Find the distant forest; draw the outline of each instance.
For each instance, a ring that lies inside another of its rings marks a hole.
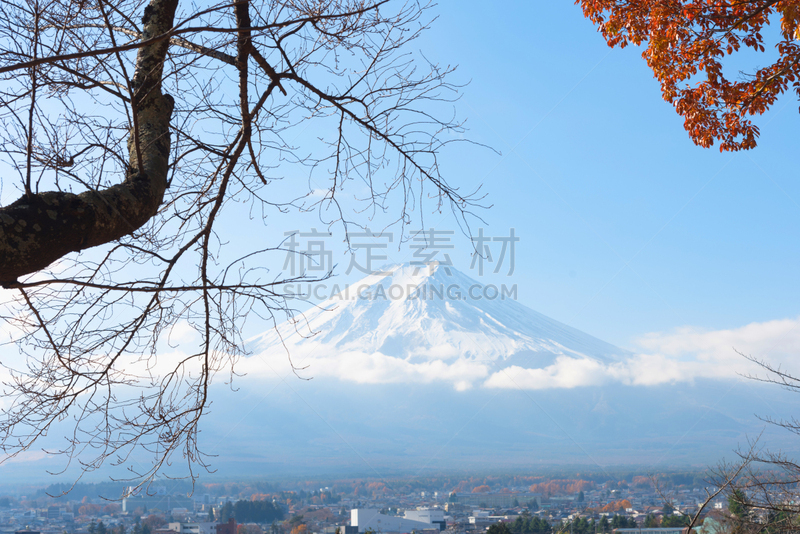
[[[227,501],[220,510],[219,515],[219,521],[225,522],[232,518],[239,523],[267,523],[283,519],[284,514],[281,508],[270,501],[256,501],[240,500],[234,503]]]
[[[206,494],[229,499],[234,509],[238,500],[268,502],[263,511],[251,513],[277,514],[273,499],[281,506],[287,506],[308,500],[318,504],[332,504],[345,497],[358,499],[390,495],[405,495],[416,492],[436,492],[446,495],[450,493],[473,493],[503,491],[527,491],[549,496],[565,496],[602,487],[608,490],[630,488],[651,488],[654,480],[633,469],[597,471],[575,469],[570,471],[566,470],[535,474],[529,473],[507,474],[444,474],[420,477],[402,476],[380,479],[373,477],[288,479],[268,481],[193,482],[186,480],[172,480],[156,481],[143,489],[142,493],[153,493],[157,487],[172,495]],[[120,501],[125,486],[116,481],[99,483],[53,484],[28,494],[28,498],[46,500],[53,498],[65,501],[104,499]],[[697,471],[664,472],[653,475],[662,490],[705,487],[706,472]],[[243,509],[235,514],[251,514]]]
[[[575,534],[597,534],[603,532],[609,532],[617,528],[636,528],[637,524],[634,519],[618,515],[614,515],[609,522],[609,517],[604,516],[597,522],[583,518],[578,518],[562,527],[560,531]],[[523,515],[510,522],[501,522],[490,526],[487,534],[553,534],[553,529],[549,522],[536,516]]]

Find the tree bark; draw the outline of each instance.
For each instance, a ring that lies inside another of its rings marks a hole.
[[[174,102],[172,97],[161,93],[162,72],[170,40],[164,39],[139,49],[131,83],[134,126],[129,139],[129,168],[122,183],[97,191],[88,191],[77,195],[65,192],[47,192],[23,196],[8,206],[0,208],[0,286],[13,286],[19,277],[41,270],[66,254],[113,241],[134,232],[156,214],[162,202],[167,185],[170,145],[169,126]],[[178,0],[151,0],[144,13],[142,41],[164,34],[172,28]]]

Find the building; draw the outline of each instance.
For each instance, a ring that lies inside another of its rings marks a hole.
[[[478,506],[490,508],[508,508],[520,506],[527,506],[533,502],[540,506],[539,495],[531,493],[468,493],[464,494],[455,494],[451,497],[451,501],[465,505]]]
[[[359,533],[363,533],[369,530],[384,534],[391,533],[406,533],[427,531],[432,534],[440,532],[440,525],[393,516],[381,515],[378,509],[353,509],[351,512],[351,527],[357,528]]]
[[[511,519],[509,516],[497,516],[489,515],[489,512],[483,511],[474,511],[472,515],[468,517],[468,522],[471,527],[475,529],[483,530],[492,525],[501,521],[507,521]]]
[[[182,508],[193,511],[194,509],[194,500],[183,495],[168,495],[156,494],[154,495],[146,495],[132,496],[124,498],[122,502],[122,508],[123,512],[132,512],[139,508],[146,511],[159,510],[170,514],[174,508]]]
[[[216,534],[217,525],[213,522],[174,522],[168,524],[168,530],[179,534]]]
[[[237,524],[233,518],[229,518],[228,523],[216,524],[216,534],[237,534]]]
[[[471,507],[466,505],[455,502],[449,502],[444,504],[444,509],[448,514],[459,513],[459,512],[464,513],[471,511],[472,509]]]
[[[409,520],[422,522],[432,525],[438,525],[439,530],[445,530],[446,526],[446,522],[444,516],[444,511],[437,508],[418,508],[415,510],[406,510],[404,513],[404,518]]]
[[[659,527],[657,528],[619,528],[614,530],[614,534],[684,534],[688,529],[685,527],[667,527],[663,528]]]

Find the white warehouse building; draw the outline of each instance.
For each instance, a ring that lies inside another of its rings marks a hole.
[[[446,526],[443,510],[435,508],[418,508],[415,510],[406,510],[404,513],[404,518],[409,520],[418,521],[431,524],[440,524],[440,530],[444,530]]]
[[[178,534],[216,534],[216,522],[174,522],[169,524],[168,522],[167,529],[175,532]]]
[[[359,533],[363,533],[370,529],[378,533],[409,533],[415,531],[443,530],[445,525],[443,512],[439,510],[422,509],[405,512],[405,517],[400,517],[383,515],[376,509],[351,509],[351,527],[356,527]]]

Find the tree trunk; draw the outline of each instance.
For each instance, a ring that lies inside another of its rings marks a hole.
[[[78,195],[64,192],[47,192],[24,196],[8,206],[0,208],[0,285],[7,288],[17,282],[18,277],[41,270],[66,254],[113,241],[134,232],[157,213],[166,189],[169,163],[170,141],[169,127],[173,106],[173,97],[161,93],[161,80],[169,39],[163,39],[139,49],[132,84],[132,113],[134,125],[129,141],[129,169],[123,182],[100,191],[88,191]],[[172,27],[178,0],[151,0],[143,15],[143,41],[168,32]]]

